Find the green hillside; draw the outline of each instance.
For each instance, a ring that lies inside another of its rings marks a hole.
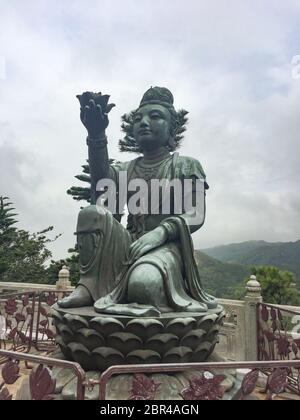
[[[220,298],[232,298],[233,294],[231,288],[242,283],[244,279],[250,275],[250,268],[239,264],[224,263],[204,254],[203,252],[195,251],[195,257],[202,282],[206,290],[207,291]]]
[[[270,243],[262,241],[253,241],[236,244],[232,244],[203,250],[204,253],[225,263],[229,263],[240,264],[250,266],[254,266],[269,265],[277,267],[281,270],[294,272],[298,287],[300,287],[300,240],[295,242],[286,242]]]

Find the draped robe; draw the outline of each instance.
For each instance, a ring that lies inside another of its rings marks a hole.
[[[103,313],[143,316],[159,315],[162,311],[195,312],[206,312],[208,308],[214,308],[218,305],[216,299],[206,294],[203,288],[194,256],[193,244],[189,227],[184,217],[173,213],[175,203],[171,203],[170,214],[160,214],[128,215],[127,229],[119,222],[121,210],[115,215],[104,209],[95,209],[96,206],[90,206],[82,211],[79,217],[77,230],[79,247],[83,245],[83,241],[88,241],[89,253],[83,253],[81,260],[81,277],[80,284],[88,289],[95,302],[95,311]],[[118,186],[118,176],[120,171],[127,171],[128,182],[134,179],[143,177],[149,184],[153,177],[160,180],[166,179],[170,181],[174,179],[199,179],[207,185],[205,179],[205,174],[200,163],[195,159],[174,153],[155,165],[144,165],[141,157],[131,161],[110,166],[110,177]],[[162,275],[164,292],[168,303],[168,308],[160,308],[128,302],[127,295],[128,284],[131,274],[135,268],[142,264],[150,264],[156,267]],[[159,247],[148,252],[130,265],[127,264],[129,248],[133,241],[162,224],[165,220],[176,226],[177,233],[176,240],[168,241]],[[87,239],[86,232],[92,232]]]

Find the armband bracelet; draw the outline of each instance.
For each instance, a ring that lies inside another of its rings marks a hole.
[[[91,138],[88,136],[86,140],[87,145],[89,146],[93,146],[98,148],[102,148],[106,146],[108,142],[107,141],[107,137],[105,136],[101,138],[97,138],[95,139]]]

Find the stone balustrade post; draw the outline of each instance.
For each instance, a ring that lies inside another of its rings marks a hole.
[[[58,276],[58,280],[56,283],[56,288],[59,290],[64,290],[68,289],[71,285],[70,278],[70,272],[67,266],[64,265],[60,271],[59,272]]]
[[[257,361],[257,344],[258,340],[257,321],[257,304],[262,302],[261,288],[260,284],[257,280],[256,276],[252,275],[246,285],[246,294],[244,299],[245,303],[245,357],[246,361]]]

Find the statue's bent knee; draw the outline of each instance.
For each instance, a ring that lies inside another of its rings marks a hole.
[[[107,211],[98,206],[94,205],[90,205],[90,206],[83,208],[79,213],[78,217],[77,232],[86,232],[93,231],[98,229],[103,230],[105,226],[105,220],[107,213]]]
[[[144,304],[155,306],[168,306],[165,292],[164,287],[163,279],[159,269],[154,266],[155,265],[145,263],[138,266],[133,270],[129,277],[127,294],[128,296],[128,302]]]

